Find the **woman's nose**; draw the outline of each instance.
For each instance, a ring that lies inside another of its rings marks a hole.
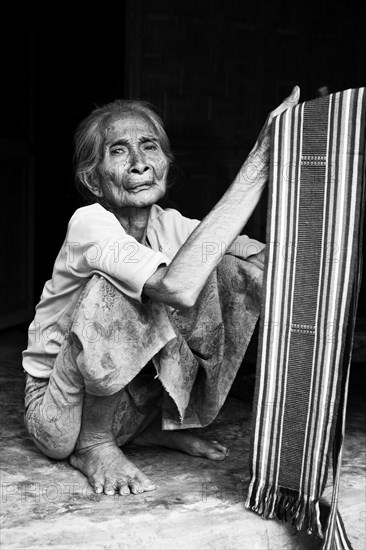
[[[141,152],[133,152],[131,155],[129,172],[134,173],[141,174],[149,170],[149,166],[147,165],[145,161],[144,156]]]

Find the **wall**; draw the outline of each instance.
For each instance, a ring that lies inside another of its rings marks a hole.
[[[301,86],[303,99],[315,98],[321,85],[333,91],[366,84],[365,42],[361,7],[350,9],[348,4],[337,2],[290,1],[186,0],[125,0],[113,8],[77,14],[72,8],[49,12],[32,8],[32,17],[25,14],[4,20],[1,36],[4,55],[1,72],[3,100],[0,105],[0,136],[5,157],[9,154],[9,141],[13,142],[12,151],[18,159],[15,179],[2,170],[2,266],[0,284],[7,310],[15,304],[30,316],[45,281],[51,276],[53,263],[64,238],[68,220],[81,203],[74,188],[72,163],[73,133],[78,123],[95,106],[122,96],[141,97],[159,106],[165,120],[177,162],[176,183],[170,194],[170,204],[191,217],[202,218],[222,195],[252,146],[268,112],[288,94],[295,83]],[[266,196],[245,229],[251,236],[265,239]],[[35,276],[33,299],[31,286],[33,271]],[[365,302],[364,288],[360,301]],[[27,175],[21,167],[26,163]],[[36,214],[32,219],[32,203]],[[34,230],[34,251],[31,243]]]
[[[319,87],[326,86],[332,91],[366,84],[364,31],[360,14],[349,9],[346,3],[305,1],[296,2],[284,1],[279,2],[230,0],[171,1],[167,0],[132,0],[127,3],[126,92],[129,97],[141,97],[149,100],[160,108],[166,123],[181,174],[180,181],[172,194],[173,203],[188,215],[201,218],[215,203],[225,190],[252,146],[268,113],[288,95],[295,84],[300,84],[303,100],[317,97]],[[265,238],[265,198],[247,228],[251,235]]]
[[[158,106],[166,123],[179,169],[176,184],[171,193],[169,205],[177,208],[190,217],[202,218],[220,198],[253,145],[267,114],[287,96],[296,83],[301,87],[301,102],[318,96],[320,88],[327,87],[329,92],[366,85],[366,44],[361,2],[350,5],[338,0],[321,2],[313,0],[250,1],[236,0],[153,0],[128,0],[126,17],[126,96],[145,98]],[[244,231],[251,236],[265,241],[267,197],[265,193]],[[366,315],[366,283],[364,278],[359,303],[359,315]]]

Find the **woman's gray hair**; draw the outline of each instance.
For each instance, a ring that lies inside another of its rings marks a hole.
[[[158,138],[159,145],[169,161],[169,166],[174,160],[170,147],[169,140],[160,117],[155,111],[153,106],[148,102],[140,100],[128,100],[116,100],[101,107],[94,109],[89,116],[82,121],[76,130],[74,138],[75,150],[74,158],[76,186],[84,198],[89,202],[99,201],[103,204],[103,197],[98,197],[92,193],[88,187],[93,181],[97,181],[97,167],[103,157],[103,145],[105,130],[111,119],[131,114],[140,116],[147,120],[153,127]]]

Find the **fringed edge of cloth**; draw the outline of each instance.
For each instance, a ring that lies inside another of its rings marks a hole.
[[[306,495],[300,495],[298,491],[254,480],[251,483],[245,507],[258,513],[264,519],[276,518],[284,522],[288,521],[299,530],[305,529],[308,534],[314,534],[322,538],[324,537],[320,517],[320,513],[319,500]]]

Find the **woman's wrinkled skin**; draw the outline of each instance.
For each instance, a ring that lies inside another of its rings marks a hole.
[[[193,306],[212,272],[221,260],[226,248],[220,246],[220,254],[208,256],[206,262],[202,262],[202,246],[204,242],[225,243],[228,249],[246,224],[261,196],[267,182],[270,140],[270,125],[273,117],[298,103],[300,90],[296,86],[290,95],[270,115],[253,149],[233,182],[218,203],[190,235],[168,267],[162,266],[148,279],[143,289],[144,295],[178,309]],[[148,120],[140,115],[130,114],[110,120],[105,130],[102,159],[97,170],[97,176],[87,187],[97,196],[107,198],[113,212],[127,233],[145,245],[147,225],[151,206],[165,195],[169,162],[162,150],[157,135]],[[112,431],[113,417],[121,395],[119,393],[106,397],[85,396],[85,400],[81,432],[74,452],[70,459],[71,464],[85,474],[96,492],[111,495],[117,492],[122,495],[154,490],[156,485],[140,470],[130,462],[116,444]],[[162,431],[158,419],[134,439],[134,443],[145,446],[159,445],[179,450],[191,455],[204,457],[214,460],[222,460],[229,454],[228,449],[216,441],[207,442],[184,431]]]
[[[99,180],[91,189],[98,196],[104,194],[125,231],[143,244],[146,242],[146,231],[151,206],[165,195],[169,163],[159,144],[157,136],[149,122],[143,118],[135,115],[131,115],[124,118],[111,121],[106,130],[103,152],[103,158],[98,167]],[[122,495],[154,490],[156,486],[149,478],[128,459],[117,445],[112,430],[113,416],[120,399],[120,392],[111,396],[105,397],[86,396],[83,413],[82,429],[74,452],[70,458],[71,465],[83,472],[96,492],[112,495],[116,492]],[[179,450],[191,455],[204,457],[214,460],[222,460],[229,454],[229,450],[218,442],[209,442],[183,431],[161,431],[161,423],[158,418],[144,432],[134,439],[134,443],[142,446],[159,445]]]

